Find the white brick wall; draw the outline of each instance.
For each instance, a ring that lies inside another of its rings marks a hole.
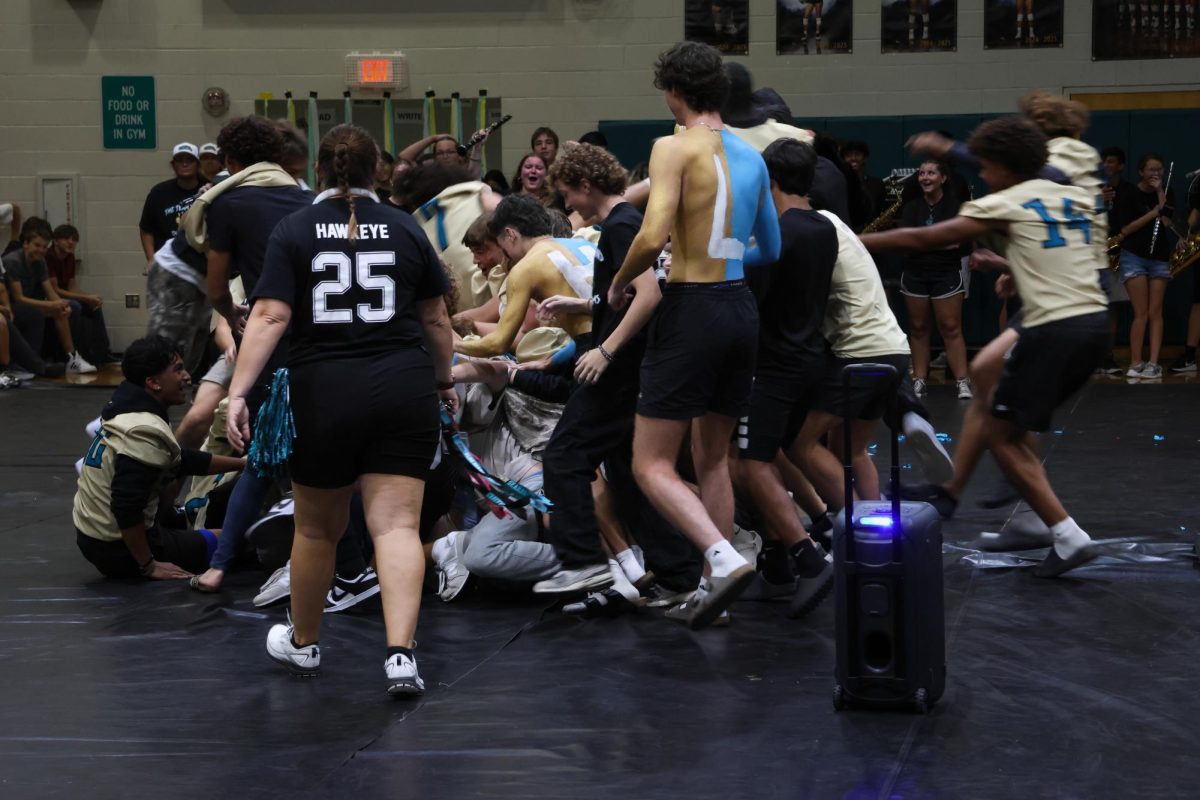
[[[414,97],[431,85],[441,96],[487,88],[515,118],[505,129],[505,164],[511,170],[536,126],[547,123],[568,138],[593,128],[599,119],[663,118],[666,110],[651,83],[650,66],[656,54],[682,36],[683,0],[197,0],[105,0],[101,3],[36,0],[5,3],[5,24],[0,27],[0,80],[4,88],[0,117],[0,201],[14,200],[32,212],[37,173],[79,172],[84,203],[83,284],[104,294],[115,341],[121,347],[144,330],[145,309],[124,310],[123,294],[144,291],[136,225],[144,195],[152,183],[169,176],[169,146],[178,140],[213,141],[222,123],[203,112],[199,100],[206,86],[222,86],[233,97],[232,115],[249,113],[259,92],[318,91],[325,97],[340,97],[343,56],[351,50],[400,49],[410,56]],[[981,2],[960,0],[958,52],[921,55],[881,55],[877,1],[856,0],[854,55],[813,58],[775,56],[775,0],[752,0],[751,53],[745,60],[760,84],[777,87],[799,115],[828,116],[988,112],[1009,109],[1026,89],[1196,88],[1196,61],[1091,62],[1090,2],[1067,2],[1064,49],[1029,51],[983,50]],[[100,75],[155,75],[159,151],[102,151],[100,123]]]

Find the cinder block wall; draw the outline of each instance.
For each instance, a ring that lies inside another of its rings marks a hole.
[[[0,35],[0,201],[14,201],[33,212],[36,174],[79,173],[84,207],[83,284],[104,294],[115,343],[121,347],[144,330],[146,309],[124,309],[124,294],[145,292],[136,224],[147,189],[169,175],[169,146],[176,141],[210,142],[225,119],[212,119],[199,105],[205,87],[220,86],[233,97],[230,116],[249,113],[259,92],[318,91],[325,97],[341,96],[343,56],[353,50],[403,50],[410,58],[413,97],[432,86],[441,96],[487,88],[515,118],[504,130],[505,166],[513,169],[536,125],[549,124],[565,137],[578,136],[602,119],[662,118],[666,110],[651,83],[650,65],[658,52],[682,37],[683,0],[6,0]],[[848,56],[784,57],[775,56],[775,0],[751,0],[751,54],[745,61],[761,84],[777,87],[800,116],[958,113],[1007,110],[1026,89],[1192,88],[1200,82],[1195,61],[1091,62],[1090,3],[1067,2],[1064,48],[1054,50],[984,51],[981,3],[961,0],[958,52],[922,55],[880,55],[878,0],[857,0],[854,53]],[[101,139],[100,75],[155,75],[159,149],[155,151],[103,151]]]

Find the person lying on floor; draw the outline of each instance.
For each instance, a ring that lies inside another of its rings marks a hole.
[[[244,470],[246,460],[180,448],[171,431],[167,409],[185,402],[185,389],[190,379],[176,346],[161,336],[148,336],[131,343],[122,360],[124,379],[101,414],[102,424],[87,453],[73,504],[73,519],[79,551],[104,577],[117,578],[179,579],[204,570],[218,539],[210,530],[170,530],[155,524],[162,488],[180,475],[203,475]]]

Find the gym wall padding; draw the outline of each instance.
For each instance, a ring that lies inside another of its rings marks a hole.
[[[1126,180],[1137,181],[1136,164],[1140,153],[1154,151],[1175,162],[1175,177],[1171,187],[1177,210],[1176,219],[1180,231],[1186,224],[1186,182],[1182,176],[1200,166],[1200,109],[1093,112],[1085,140],[1099,150],[1108,146],[1120,146],[1128,156]],[[859,139],[865,141],[871,149],[868,172],[883,178],[893,169],[917,167],[917,160],[905,153],[904,144],[909,136],[924,130],[943,130],[965,139],[978,124],[1000,114],[967,114],[872,117],[826,117],[797,119],[795,124],[842,139]],[[671,133],[674,124],[668,119],[654,120],[601,120],[598,129],[608,137],[610,150],[630,169],[648,159],[653,139]],[[991,282],[986,275],[973,274],[971,293],[964,310],[964,333],[970,346],[984,345],[997,331],[999,304],[991,290]],[[1184,339],[1196,267],[1168,285],[1164,308],[1164,344],[1181,344]],[[1119,305],[1118,345],[1126,345],[1131,313],[1128,304]],[[967,175],[978,194],[986,190],[976,175]],[[896,264],[883,265],[885,277],[894,278]]]

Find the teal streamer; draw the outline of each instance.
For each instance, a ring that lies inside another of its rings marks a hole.
[[[255,429],[249,452],[249,460],[260,477],[282,477],[293,450],[293,445],[296,434],[293,416],[290,406],[290,393],[288,368],[280,368],[275,372],[268,399],[261,407],[256,418]]]

